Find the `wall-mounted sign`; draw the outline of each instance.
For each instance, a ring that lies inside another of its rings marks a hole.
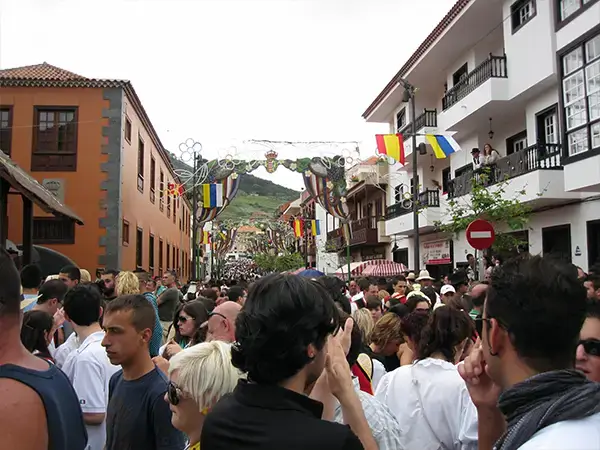
[[[575,256],[581,256],[582,253],[580,247],[578,246],[576,246],[575,251]]]
[[[41,184],[57,198],[60,202],[64,204],[65,188],[65,184],[66,184],[64,179],[43,179]]]
[[[421,256],[422,260],[425,265],[431,265],[450,264],[452,263],[450,248],[450,241],[446,240],[435,241],[423,242],[421,245]]]

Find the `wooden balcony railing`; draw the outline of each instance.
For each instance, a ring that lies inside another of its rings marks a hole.
[[[563,168],[561,161],[562,153],[560,144],[536,144],[522,150],[501,158],[492,166],[488,168],[479,170],[479,173],[488,170],[486,184],[491,186],[499,182],[517,177],[536,170],[562,170]],[[477,180],[476,175],[478,171],[470,170],[449,181],[449,187],[448,198],[458,198],[471,192],[473,182]]]
[[[415,124],[416,122],[416,131],[417,131],[426,127],[437,127],[437,109],[430,110],[424,109],[423,113],[416,117]],[[401,134],[407,134],[412,133],[412,121],[402,128],[399,132]]]
[[[352,221],[351,224],[352,235],[350,241],[350,246],[359,245],[375,245],[379,244],[378,225],[378,218],[374,216],[371,216]],[[327,235],[328,249],[332,251],[337,251],[346,246],[343,236],[342,229],[341,227],[331,231]]]
[[[506,55],[500,56],[494,56],[490,53],[489,57],[449,90],[447,91],[442,100],[442,105],[443,111],[445,111],[467,96],[478,87],[491,78],[507,78],[507,60]]]

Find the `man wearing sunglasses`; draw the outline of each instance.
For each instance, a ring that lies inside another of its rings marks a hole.
[[[235,340],[235,321],[242,307],[238,303],[231,301],[226,301],[214,309],[209,315],[209,319],[202,326],[207,328],[206,341],[221,341],[229,343],[233,343]]]
[[[576,353],[576,368],[584,373],[590,381],[600,382],[600,303],[596,302],[589,302],[588,307],[587,316],[580,333],[580,338]]]

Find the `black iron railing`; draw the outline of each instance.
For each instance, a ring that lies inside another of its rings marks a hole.
[[[428,189],[418,194],[419,208],[436,207],[440,206],[439,190]],[[402,201],[386,208],[385,220],[389,220],[413,212],[411,201]]]
[[[417,131],[426,127],[437,127],[437,109],[430,110],[424,109],[423,113],[416,117],[415,124],[416,122],[416,131]],[[399,132],[401,134],[410,134],[412,131],[412,121],[402,128]]]
[[[536,170],[562,170],[562,152],[560,144],[536,144],[522,150],[498,159],[496,163],[486,168],[474,171],[470,170],[449,181],[448,198],[458,198],[471,192],[473,182],[477,182],[477,173],[485,170],[487,178],[485,183],[491,186],[501,181],[511,179]]]
[[[491,55],[472,71],[466,75],[466,77],[460,81],[449,90],[447,91],[442,100],[442,109],[445,111],[464,98],[478,87],[491,78],[507,78],[507,60],[506,55],[500,56],[495,56]]]

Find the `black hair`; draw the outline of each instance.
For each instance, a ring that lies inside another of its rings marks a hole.
[[[4,249],[0,249],[0,316],[4,317],[13,315],[14,317],[20,313],[20,303],[22,298],[21,291],[21,285],[19,273],[9,253]]]
[[[584,282],[591,282],[594,290],[595,291],[600,289],[600,275],[592,274],[593,275],[588,275],[584,278]]]
[[[120,272],[118,270],[112,269],[105,269],[102,271],[102,275],[112,275],[113,277],[113,278],[119,275]],[[142,270],[143,271],[138,271],[140,272],[144,271]]]
[[[586,313],[586,318],[594,318],[600,320],[600,302],[593,300],[588,300],[587,308]]]
[[[343,312],[349,315],[351,314],[351,305],[349,300],[346,296],[342,291],[345,287],[344,283],[339,278],[331,276],[324,276],[319,278],[315,281],[323,286],[329,294],[333,300],[339,307]]]
[[[232,362],[235,367],[248,374],[249,380],[259,383],[270,384],[277,384],[295,375],[312,361],[307,352],[308,346],[312,345],[319,351],[323,349],[328,337],[338,328],[339,312],[331,297],[321,284],[295,275],[274,274],[257,280],[251,288],[245,304],[236,320],[236,342],[232,349]]]
[[[22,268],[20,275],[21,284],[24,289],[38,289],[43,281],[43,277],[42,272],[39,266],[35,264],[29,264]]]
[[[244,289],[239,286],[232,286],[229,290],[227,295],[229,300],[232,301],[237,302],[244,294]]]
[[[53,317],[45,311],[31,310],[24,313],[21,331],[21,341],[23,345],[28,351],[32,353],[35,351],[39,352],[39,355],[48,359],[52,359],[51,355],[48,348],[46,337],[44,333],[48,334],[51,332],[53,325]]]
[[[216,302],[217,298],[218,300],[218,295],[216,291],[214,289],[210,288],[211,289],[204,289],[200,292],[200,296],[211,299],[212,300]]]
[[[380,277],[379,279],[378,277],[377,284],[379,286],[385,286],[387,285],[387,281],[386,278],[382,277]]]
[[[357,283],[358,286],[361,291],[367,291],[369,288],[371,284],[370,280],[366,278],[362,278],[358,280]]]
[[[347,362],[351,368],[356,362],[363,348],[364,344],[363,345],[364,340],[363,335],[355,321],[351,334],[351,341],[349,350],[347,356]],[[351,316],[345,313],[341,312],[339,318],[340,328],[343,329],[348,318],[352,318],[353,322],[354,320]]]
[[[79,283],[78,285],[68,290],[64,297],[63,307],[66,314],[71,321],[80,326],[87,326],[99,322],[101,314],[101,309],[103,305],[103,301],[101,293],[98,287],[95,283]]]
[[[366,308],[370,310],[379,309],[377,308],[381,309],[382,305],[381,301],[377,295],[367,295],[365,299],[366,301]]]
[[[414,312],[418,304],[422,302],[427,302],[431,307],[431,302],[430,302],[428,297],[422,294],[414,294],[409,297],[405,304],[407,308],[409,313],[410,313]]]
[[[397,303],[389,308],[388,312],[395,314],[399,317],[402,318],[409,314],[409,310],[407,306],[406,305],[401,303]],[[395,299],[390,299],[390,303],[393,300],[397,300]]]
[[[448,362],[454,363],[456,354],[456,346],[473,335],[474,325],[472,321],[465,311],[462,311],[446,306],[435,309],[423,329],[417,347],[417,356],[419,360],[431,357],[434,353],[441,353]]]
[[[540,372],[568,368],[572,366],[580,332],[586,313],[586,289],[578,278],[577,270],[575,266],[551,255],[530,257],[525,255],[507,262],[494,270],[488,290],[485,311],[487,317],[496,319],[500,325],[508,331],[512,345],[519,356],[532,368]]]
[[[150,301],[140,294],[133,295],[125,295],[119,296],[107,303],[104,316],[115,312],[126,311],[132,311],[132,323],[138,332],[147,329],[154,330],[155,322],[155,311]]]
[[[49,280],[42,284],[38,291],[39,297],[37,300],[37,304],[43,304],[52,299],[57,299],[58,303],[62,303],[67,292],[68,288],[65,283],[57,279]]]
[[[416,347],[418,347],[422,332],[429,320],[430,316],[430,311],[414,311],[403,318],[400,327],[403,334],[413,342]]]
[[[432,286],[425,286],[421,288],[421,292],[427,296],[430,301],[430,303],[432,306],[436,304],[437,298],[437,294],[436,289]]]
[[[70,280],[82,281],[81,280],[81,273],[79,268],[73,265],[67,265],[62,268],[59,272],[59,273],[67,275]]]
[[[393,278],[392,280],[392,284],[394,285],[398,284],[398,282],[402,281],[406,282],[407,281],[405,276],[404,275],[400,275],[398,276]]]
[[[205,341],[207,329],[206,327],[202,328],[201,325],[208,321],[209,317],[205,303],[202,301],[194,300],[189,302],[185,303],[175,318],[176,326],[176,333],[175,337],[176,341],[187,340],[193,345],[200,343]],[[184,312],[193,319],[196,327],[196,329],[193,336],[184,338],[179,334],[178,317],[182,310]]]
[[[466,258],[467,260],[471,258],[474,258],[474,255],[470,253],[466,255]]]

